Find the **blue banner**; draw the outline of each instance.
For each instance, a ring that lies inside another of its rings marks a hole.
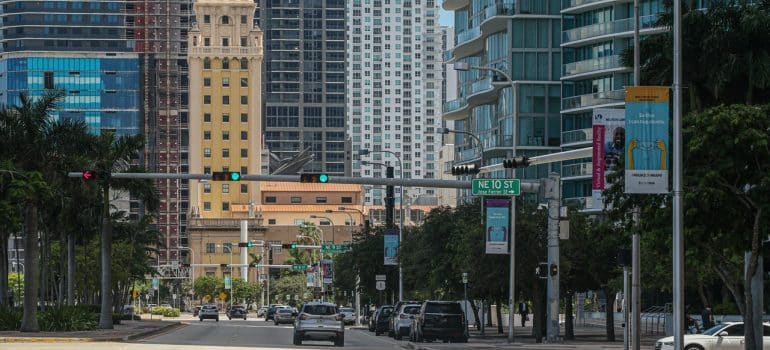
[[[224,278],[225,289],[231,289],[231,277],[227,276]]]
[[[486,215],[485,236],[486,246],[486,254],[508,254],[509,239],[511,231],[510,228],[510,211],[511,201],[507,199],[485,199]]]
[[[669,192],[668,183],[668,163],[670,146],[669,137],[669,87],[661,86],[643,86],[639,87],[626,87],[626,106],[625,179],[625,192],[643,194],[663,194]]]
[[[384,265],[398,265],[397,258],[398,251],[399,245],[399,231],[396,229],[386,229],[384,232]]]
[[[315,272],[306,272],[307,280],[306,286],[309,287],[315,287],[316,285],[316,279]]]

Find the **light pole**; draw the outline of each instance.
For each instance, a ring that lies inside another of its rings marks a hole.
[[[190,251],[191,255],[192,255],[190,265],[191,286],[191,287],[193,294],[193,298],[194,296],[194,291],[195,273],[194,275],[195,270],[194,263],[195,265],[194,252],[190,247],[177,247],[177,249],[182,250],[186,250]]]
[[[341,212],[347,215],[349,219],[348,223],[345,225],[354,225],[354,221],[352,215],[348,212],[343,211],[339,210],[336,211],[331,209],[327,209],[326,211],[325,209],[325,213],[328,213]]]
[[[468,304],[467,292],[468,274],[467,272],[463,272],[462,275],[462,281],[464,285],[464,299],[463,308],[464,312],[467,312],[467,302]]]
[[[321,275],[320,281],[322,297],[322,300],[325,300],[325,290],[323,280],[323,275],[321,272],[320,277]],[[320,242],[322,242],[318,245],[323,245],[324,239],[323,234],[324,234],[323,230],[318,227],[313,226],[315,229],[319,231],[320,238]],[[322,248],[319,260],[319,270],[322,270],[321,262],[323,259],[323,250]],[[312,219],[314,215],[311,215]],[[302,235],[297,235],[300,236],[304,236]]]
[[[335,237],[335,225],[331,218],[324,216],[320,216],[313,214],[309,217],[312,218],[325,219],[329,221],[331,225],[332,229],[333,238],[332,239],[332,243],[335,244],[336,244]],[[319,221],[319,225],[320,227],[320,223]]]
[[[355,210],[356,211],[361,215],[361,220],[366,220],[366,216],[362,210],[357,208],[343,207],[338,207],[338,210],[341,211]],[[354,219],[353,224],[355,224],[355,220]]]
[[[511,241],[510,247],[509,290],[509,327],[508,342],[514,342],[514,317],[515,281],[515,240],[516,208],[516,197],[511,197],[511,233],[510,237]],[[510,84],[512,97],[513,117],[512,156],[516,158],[518,143],[518,135],[519,131],[518,122],[519,117],[517,99],[517,86],[515,81],[505,72],[496,68],[485,66],[472,66],[466,62],[459,62],[454,64],[454,70],[467,71],[471,69],[478,70],[495,72],[505,78]],[[513,178],[517,178],[515,168],[511,170]],[[483,147],[482,149],[482,167],[483,165]]]
[[[404,200],[403,193],[403,185],[399,185],[400,190],[399,213],[399,252],[400,250],[400,246],[403,241],[403,224],[404,220],[403,205]],[[360,156],[367,155],[371,153],[386,153],[390,154],[396,158],[398,163],[400,179],[404,180],[403,179],[403,168],[401,159],[399,155],[392,151],[387,150],[371,151],[367,149],[360,149],[358,153]],[[399,301],[403,300],[403,273],[402,266],[400,258],[398,262],[399,276]]]

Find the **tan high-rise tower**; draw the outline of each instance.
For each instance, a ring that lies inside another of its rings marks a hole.
[[[194,9],[197,20],[188,36],[189,48],[188,52],[190,93],[189,152],[190,173],[210,173],[216,171],[239,171],[243,174],[260,174],[262,146],[261,106],[262,64],[263,60],[262,31],[252,23],[256,5],[252,0],[200,0],[195,2]],[[249,216],[249,204],[259,205],[258,187],[255,182],[219,182],[190,180],[190,209],[192,218],[245,218]]]

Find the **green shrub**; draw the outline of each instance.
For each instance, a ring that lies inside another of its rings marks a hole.
[[[17,309],[11,308],[0,307],[0,331],[12,330],[16,330],[20,329],[22,318],[23,313],[21,309]]]
[[[738,315],[739,313],[737,306],[733,303],[725,303],[723,304],[718,304],[714,305],[712,311],[714,315]]]
[[[101,310],[101,306],[100,305],[88,304],[77,304],[79,305],[71,306],[78,309],[84,312],[93,313],[99,314]]]
[[[38,320],[41,331],[76,331],[93,330],[97,328],[98,324],[99,314],[87,311],[87,308],[68,306],[56,306],[48,308],[45,312],[38,313]]]
[[[123,315],[117,314],[113,314],[112,317],[112,321],[113,325],[117,325],[121,324],[122,316]]]
[[[131,320],[131,315],[127,314],[124,314],[120,316],[121,320]],[[141,320],[141,317],[142,316],[134,314],[136,315],[133,315],[133,320]]]
[[[167,317],[179,317],[180,315],[180,310],[175,308],[159,307],[154,307],[152,311],[153,316],[154,315],[161,315]]]

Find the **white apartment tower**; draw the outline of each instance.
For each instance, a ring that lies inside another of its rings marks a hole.
[[[435,133],[441,127],[443,74],[442,33],[439,23],[439,3],[434,0],[347,0],[347,74],[346,79],[348,132],[351,137],[353,154],[352,173],[353,177],[386,177],[386,168],[375,163],[387,164],[395,167],[395,177],[422,179],[427,178],[439,178],[438,154],[441,146],[441,136]],[[365,189],[365,203],[369,205],[384,205],[385,188],[368,186]],[[404,188],[405,204],[420,195],[435,196],[435,190],[428,188]],[[370,155],[358,156],[358,150],[368,150]],[[401,160],[403,171],[401,175],[397,158]],[[361,165],[361,159],[375,164]],[[396,194],[396,204],[401,200]]]

